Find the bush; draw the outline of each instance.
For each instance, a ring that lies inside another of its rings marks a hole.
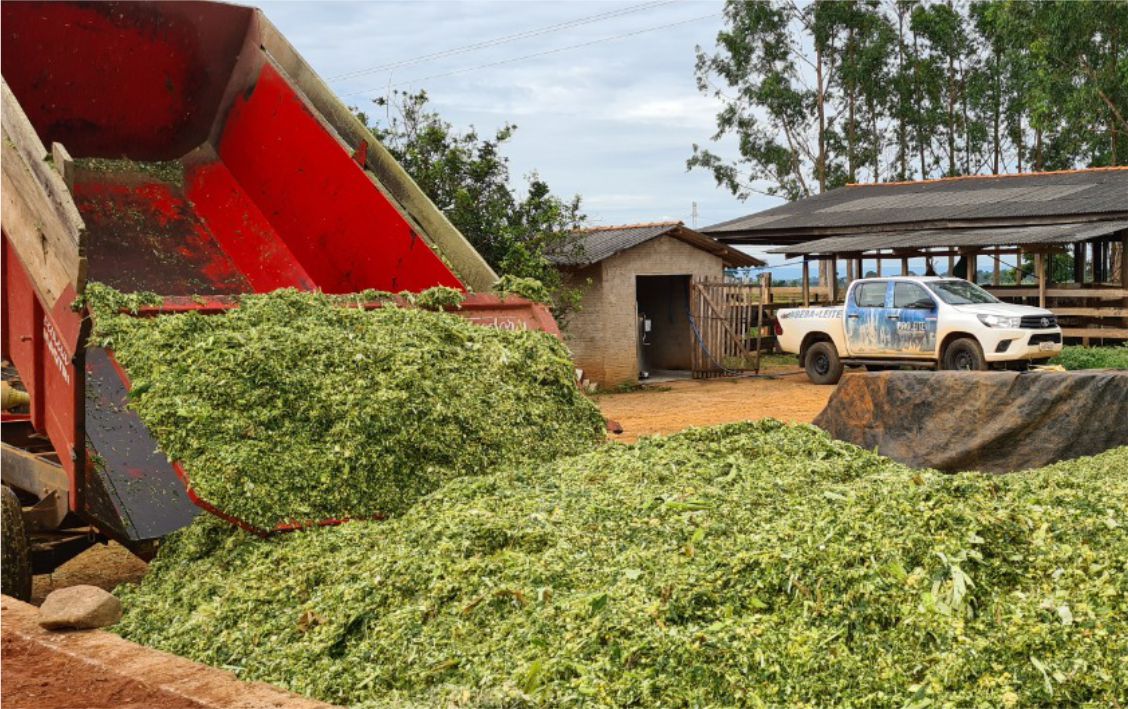
[[[1095,369],[1128,369],[1128,345],[1122,346],[1100,347],[1066,346],[1058,356],[1052,359],[1049,363],[1060,364],[1068,370]]]

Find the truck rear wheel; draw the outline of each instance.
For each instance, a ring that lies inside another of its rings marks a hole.
[[[32,581],[29,552],[29,543],[22,517],[22,508],[18,498],[8,486],[0,486],[2,498],[2,518],[0,518],[0,563],[0,592],[23,601],[28,601],[31,595]]]
[[[805,357],[805,370],[810,382],[817,384],[827,384],[832,385],[838,383],[844,369],[833,342],[821,341],[810,346]]]
[[[977,371],[987,369],[987,364],[981,347],[974,338],[960,338],[953,341],[945,350],[942,361],[942,368],[946,370],[954,370]]]

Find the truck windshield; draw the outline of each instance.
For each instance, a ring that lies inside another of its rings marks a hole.
[[[924,284],[946,303],[952,305],[969,304],[996,303],[1000,301],[985,290],[967,281],[954,279],[928,282]]]

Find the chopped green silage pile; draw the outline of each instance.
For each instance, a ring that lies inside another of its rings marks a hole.
[[[554,337],[534,330],[513,332],[478,326],[451,314],[391,306],[371,311],[345,306],[343,298],[291,291],[245,297],[228,315],[185,314],[143,318],[115,314],[118,307],[135,308],[152,300],[91,286],[87,299],[96,314],[94,341],[111,349],[132,380],[131,404],[170,458],[182,461],[199,496],[226,512],[265,529],[282,522],[397,514],[450,478],[483,473],[498,465],[543,460],[588,450],[605,437],[602,417],[574,384],[573,364],[564,346]]]
[[[553,463],[511,466],[483,476],[454,479],[391,521],[351,523],[260,540],[204,518],[169,541],[140,585],[120,591],[126,613],[116,631],[130,639],[336,703],[358,706],[975,706],[1124,706],[1128,696],[1128,447],[1034,471],[999,476],[918,472],[805,427],[768,421],[695,430],[626,446],[615,444]]]
[[[1067,370],[1098,369],[1115,369],[1128,370],[1128,345],[1120,346],[1089,347],[1081,346],[1065,346],[1060,353],[1049,362],[1056,364],[1060,364]]]

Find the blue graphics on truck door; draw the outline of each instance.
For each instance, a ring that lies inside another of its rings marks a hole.
[[[888,301],[890,282],[882,280],[860,282],[855,285],[848,296],[845,312],[845,332],[850,356],[882,354],[892,351],[895,346],[896,334],[887,318],[888,311],[886,307]]]
[[[936,348],[937,324],[937,304],[931,295],[920,285],[910,282],[894,282],[892,289],[892,307],[887,311],[889,320],[895,322],[892,350],[900,355],[910,357],[926,357],[934,355]]]

